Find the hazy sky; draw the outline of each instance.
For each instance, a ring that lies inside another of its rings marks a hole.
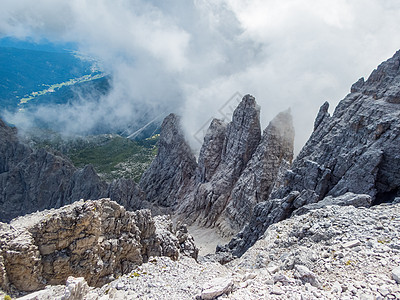
[[[134,0],[2,0],[0,14],[0,36],[42,38],[57,42],[76,42],[81,52],[99,59],[105,68],[114,78],[114,89],[110,96],[100,100],[100,106],[88,100],[74,107],[63,110],[62,119],[73,128],[92,127],[105,118],[114,122],[133,122],[141,113],[142,104],[146,103],[148,107],[176,112],[182,115],[188,138],[195,147],[199,146],[193,136],[210,117],[221,117],[220,108],[237,92],[243,95],[249,93],[255,96],[261,107],[262,122],[263,128],[280,111],[291,107],[296,129],[296,147],[297,152],[310,135],[315,116],[321,104],[327,100],[331,103],[331,109],[348,93],[351,85],[361,77],[367,77],[378,64],[390,57],[400,48],[400,2],[395,0],[242,0],[146,1]],[[45,111],[48,116],[52,111]]]

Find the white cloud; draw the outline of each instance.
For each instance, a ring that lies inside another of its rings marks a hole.
[[[263,127],[280,111],[291,106],[297,133],[296,143],[297,151],[309,136],[318,107],[327,99],[333,107],[348,92],[350,87],[359,77],[366,76],[382,61],[390,57],[400,46],[400,5],[395,1],[365,0],[289,0],[285,1],[269,0],[212,0],[175,1],[171,4],[166,1],[122,0],[42,0],[33,2],[28,0],[3,0],[0,15],[0,34],[21,37],[44,37],[54,40],[77,42],[81,51],[101,60],[114,77],[114,89],[110,96],[100,100],[99,106],[88,99],[72,109],[64,109],[63,122],[72,129],[81,120],[80,128],[94,126],[99,122],[120,123],[131,123],[143,113],[140,108],[146,103],[147,109],[176,111],[182,114],[188,137],[193,141],[192,136],[212,116],[218,117],[218,109],[236,92],[253,94],[262,108]]]

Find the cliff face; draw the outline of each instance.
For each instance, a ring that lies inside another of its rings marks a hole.
[[[197,164],[194,157],[185,141],[177,119],[174,115],[168,116],[164,121],[160,137],[159,151],[157,156],[142,178],[140,186],[146,193],[149,202],[169,207],[182,219],[190,223],[196,222],[202,226],[217,227],[223,235],[231,235],[237,232],[250,218],[252,209],[257,203],[266,199],[271,191],[280,169],[292,161],[294,132],[290,112],[285,112],[278,115],[265,130],[262,137],[259,118],[260,110],[253,96],[246,95],[234,112],[232,121],[228,124],[216,119],[212,121],[204,139]]]
[[[171,114],[164,119],[162,124],[160,138],[158,144],[158,152],[156,157],[150,166],[143,175],[138,186],[146,193],[146,199],[151,202],[163,207],[171,207],[177,204],[178,198],[179,200],[191,184],[191,179],[195,173],[197,165],[196,160],[189,146],[185,140],[183,132],[180,125],[180,120],[178,116]]]
[[[200,152],[198,171],[197,173],[205,173],[203,180],[199,182],[196,182],[196,186],[192,193],[185,197],[184,210],[184,214],[190,219],[199,223],[204,226],[216,226],[221,215],[229,203],[232,189],[251,158],[260,141],[261,134],[259,118],[259,108],[254,98],[247,94],[234,112],[232,120],[228,125],[221,124],[216,120],[213,121],[206,135],[204,143]],[[215,169],[209,167],[213,165]]]
[[[228,220],[230,228],[237,232],[250,220],[254,206],[258,203],[268,199],[273,187],[278,184],[277,179],[278,174],[288,167],[293,158],[294,129],[292,123],[292,119],[289,111],[285,111],[280,113],[272,120],[264,131],[262,138],[250,161],[248,162],[239,179],[234,186],[230,194],[231,199],[226,208],[223,215],[225,220]],[[226,226],[222,221],[220,226]]]
[[[328,112],[328,103],[323,104],[316,118],[312,135],[294,162],[291,168],[284,174],[280,187],[274,190],[267,202],[261,203],[255,208],[253,216],[249,226],[230,243],[229,247],[236,255],[240,255],[256,240],[260,237],[268,226],[291,215],[295,210],[313,203],[319,202],[329,196],[337,197],[349,192],[356,194],[367,194],[370,198],[370,203],[377,204],[384,202],[390,202],[400,195],[400,158],[398,150],[400,146],[400,52],[397,52],[393,57],[379,66],[370,76],[367,81],[361,79],[351,87],[351,92],[337,106],[331,117]]]
[[[117,180],[110,185],[100,180],[92,167],[88,166],[82,169],[78,169],[66,158],[41,149],[34,151],[27,146],[19,142],[16,129],[8,126],[0,120],[0,221],[8,221],[15,217],[36,211],[51,208],[57,208],[81,199],[96,199],[102,197],[110,197],[119,202],[129,202],[127,207],[133,209],[140,207],[143,200],[142,195],[134,182],[130,180]]]
[[[43,288],[47,284],[64,284],[68,276],[83,276],[91,286],[101,286],[121,275],[130,272],[137,266],[148,261],[150,256],[167,256],[175,260],[182,254],[196,258],[198,251],[191,237],[184,226],[173,228],[171,220],[166,216],[152,218],[149,210],[140,210],[133,212],[126,211],[123,207],[108,199],[102,199],[94,201],[79,201],[56,210],[45,211],[32,214],[12,220],[10,224],[0,223],[1,232],[0,237],[0,286],[4,291],[12,287],[20,291],[33,291]]]

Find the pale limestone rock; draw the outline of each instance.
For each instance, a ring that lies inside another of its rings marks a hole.
[[[87,283],[83,277],[80,277],[76,278],[72,276],[69,276],[66,282],[65,292],[63,298],[62,296],[61,300],[80,300],[84,299],[84,298],[89,291],[89,287]]]
[[[392,277],[399,285],[400,283],[400,267],[397,267],[393,269],[392,272]]]
[[[171,220],[165,216],[156,220],[152,218],[149,210],[141,210],[133,212],[127,211],[115,202],[108,199],[79,201],[59,209],[40,212],[15,219],[8,225],[2,224],[3,230],[0,234],[0,248],[4,258],[4,266],[8,282],[7,286],[12,286],[21,291],[34,291],[42,288],[47,284],[64,284],[68,276],[83,277],[91,286],[100,286],[110,281],[116,276],[130,272],[135,267],[148,260],[150,255],[155,256],[165,255],[177,260],[180,255],[188,254],[196,258],[198,252],[190,235],[179,235],[179,239],[175,235],[176,229],[172,228]],[[181,225],[178,230],[183,230]]]
[[[201,299],[208,300],[210,300],[218,297],[224,294],[231,292],[231,291],[233,287],[233,282],[232,278],[216,278],[205,284],[201,293]]]

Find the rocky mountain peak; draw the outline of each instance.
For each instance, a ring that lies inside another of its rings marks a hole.
[[[139,185],[145,193],[148,201],[152,202],[164,207],[173,207],[177,202],[179,197],[189,185],[197,167],[196,159],[190,147],[186,141],[181,126],[179,117],[174,114],[170,114],[164,120],[162,124],[157,155],[150,166],[143,175],[140,181]]]
[[[368,206],[391,201],[400,196],[400,158],[398,154],[400,147],[400,103],[397,99],[400,94],[400,52],[397,52],[392,58],[382,64],[374,71],[366,82],[360,80],[352,86],[352,92],[339,103],[331,117],[328,112],[329,103],[323,104],[317,116],[314,127],[314,131],[289,170],[282,176],[281,186],[273,191],[268,200],[256,205],[251,219],[248,225],[230,242],[229,247],[236,255],[240,255],[262,235],[267,227],[272,224],[289,217],[294,211],[318,203],[330,203],[329,197],[341,197],[347,193],[364,194],[361,198],[357,195],[354,200],[347,200],[342,202],[352,205],[356,202],[361,202]],[[369,199],[366,203],[358,199],[364,199],[366,194]]]
[[[353,85],[351,91],[354,92],[359,92],[365,95],[371,96],[375,99],[380,99],[382,98],[386,101],[392,103],[400,103],[400,51],[397,51],[393,57],[382,63],[372,72],[367,81],[362,78]]]
[[[259,143],[261,137],[260,118],[260,108],[257,104],[254,97],[250,95],[246,95],[234,111],[232,121],[228,124],[226,136],[223,147],[223,151],[221,157],[222,164],[231,167],[231,175],[237,179],[243,169],[251,157]]]
[[[185,190],[181,185],[170,191],[181,204],[177,208],[177,214],[188,223],[196,222],[204,226],[217,227],[223,235],[231,235],[236,232],[249,220],[253,206],[260,201],[268,196],[274,184],[281,166],[290,163],[293,157],[293,145],[294,131],[289,110],[280,114],[269,124],[261,139],[260,116],[260,109],[252,95],[246,95],[234,111],[232,121],[228,124],[216,118],[211,122],[204,139],[194,177],[186,180],[191,188]],[[151,183],[165,182],[165,175],[160,172],[151,172],[146,175],[143,188],[146,191],[150,190]],[[161,159],[166,162],[177,155],[172,152],[174,148],[170,147],[169,151],[160,152],[155,161]],[[261,185],[256,187],[261,181]]]
[[[224,142],[226,137],[227,125],[226,123],[218,119],[213,119],[208,129],[204,138],[204,142],[201,148],[198,161],[197,176],[197,181],[203,183],[209,181],[214,174],[218,167],[221,162],[221,157],[223,152]]]

